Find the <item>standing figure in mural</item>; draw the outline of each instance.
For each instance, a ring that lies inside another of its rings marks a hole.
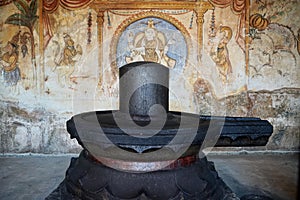
[[[20,79],[20,70],[18,66],[18,44],[20,33],[19,31],[18,33],[13,36],[11,40],[7,42],[6,46],[3,49],[4,53],[0,55],[0,65],[4,81],[7,86],[16,86],[18,82]]]
[[[149,20],[146,28],[144,32],[138,33],[134,36],[133,33],[129,33],[128,42],[128,46],[130,50],[130,56],[125,57],[127,63],[138,61],[149,61],[159,63],[164,65],[170,68],[174,68],[176,61],[173,59],[167,56],[167,53],[170,45],[174,43],[174,39],[172,39],[167,42],[165,37],[162,32],[156,30],[155,25],[153,20]]]
[[[214,43],[210,51],[210,55],[213,60],[217,66],[217,68],[222,79],[222,82],[225,83],[228,81],[228,75],[232,72],[232,68],[231,63],[229,57],[229,52],[227,46],[227,45],[230,40],[232,36],[232,31],[230,27],[224,26],[220,26],[219,33],[218,32],[216,36],[217,38],[215,39],[219,39],[217,46]]]
[[[75,57],[78,55],[82,55],[82,49],[80,45],[78,44],[75,48],[73,39],[68,34],[64,34],[64,39],[65,45],[63,51],[62,51],[59,59],[57,60],[55,60],[56,66],[53,70],[57,70],[58,74],[58,80],[61,86],[64,86],[62,79],[64,79],[65,83],[71,86],[70,76],[72,75],[75,70],[75,64],[76,62]]]

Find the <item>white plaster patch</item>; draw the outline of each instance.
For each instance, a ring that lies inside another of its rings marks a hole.
[[[16,129],[16,133],[14,137],[14,142],[16,146],[20,149],[22,149],[26,147],[27,146],[28,132],[26,127],[22,126],[18,126]]]
[[[40,127],[35,126],[31,128],[31,148],[34,150],[39,150],[39,148],[42,143],[42,135]]]

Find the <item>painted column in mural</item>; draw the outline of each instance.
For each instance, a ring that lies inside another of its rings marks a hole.
[[[203,41],[203,31],[204,15],[207,11],[208,9],[212,9],[213,7],[212,5],[208,4],[205,5],[207,6],[197,6],[194,11],[195,11],[196,15],[197,19],[196,17],[197,26],[198,32],[197,30],[198,36],[198,60],[201,60],[202,53]]]
[[[98,8],[97,17],[98,37],[99,53],[98,55],[100,57],[98,58],[99,72],[99,77],[98,86],[101,87],[103,80],[103,47],[103,30],[104,18],[104,14],[105,10],[99,9]]]

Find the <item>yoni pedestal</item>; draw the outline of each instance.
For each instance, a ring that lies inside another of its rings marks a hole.
[[[169,71],[164,66],[154,63],[133,63],[120,68],[120,111],[101,111],[85,113],[73,116],[67,123],[67,128],[72,138],[76,138],[83,148],[78,158],[72,158],[71,163],[66,173],[65,179],[56,190],[49,195],[47,199],[91,199],[132,200],[141,199],[164,200],[201,200],[238,199],[235,195],[218,176],[212,162],[208,162],[205,156],[201,156],[200,148],[208,131],[216,136],[220,135],[226,120],[221,118],[200,117],[199,115],[168,111],[169,93],[168,87]]]

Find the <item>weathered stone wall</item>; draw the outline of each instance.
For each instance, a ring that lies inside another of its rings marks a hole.
[[[299,124],[299,112],[300,106],[299,101],[300,93],[299,89],[285,89],[287,88],[270,91],[257,91],[259,92],[251,91],[243,92],[237,95],[233,95],[222,99],[215,99],[210,93],[196,92],[195,101],[200,102],[198,101],[206,102],[206,106],[199,107],[199,112],[203,109],[218,113],[218,110],[221,110],[229,116],[258,117],[268,120],[273,126],[274,131],[265,149],[272,150],[280,149],[291,150],[297,150],[299,147],[299,137],[300,133]],[[194,89],[199,90],[198,84],[194,84]],[[215,108],[211,109],[212,104]]]
[[[65,123],[70,114],[55,114],[45,110],[43,107],[36,107],[30,111],[27,107],[23,107],[18,102],[6,101],[2,101],[0,105],[1,115],[0,121],[1,125],[0,129],[1,135],[1,148],[0,146],[1,153],[72,153],[79,152],[81,148],[79,146],[76,141],[70,139],[69,135],[66,130]]]

